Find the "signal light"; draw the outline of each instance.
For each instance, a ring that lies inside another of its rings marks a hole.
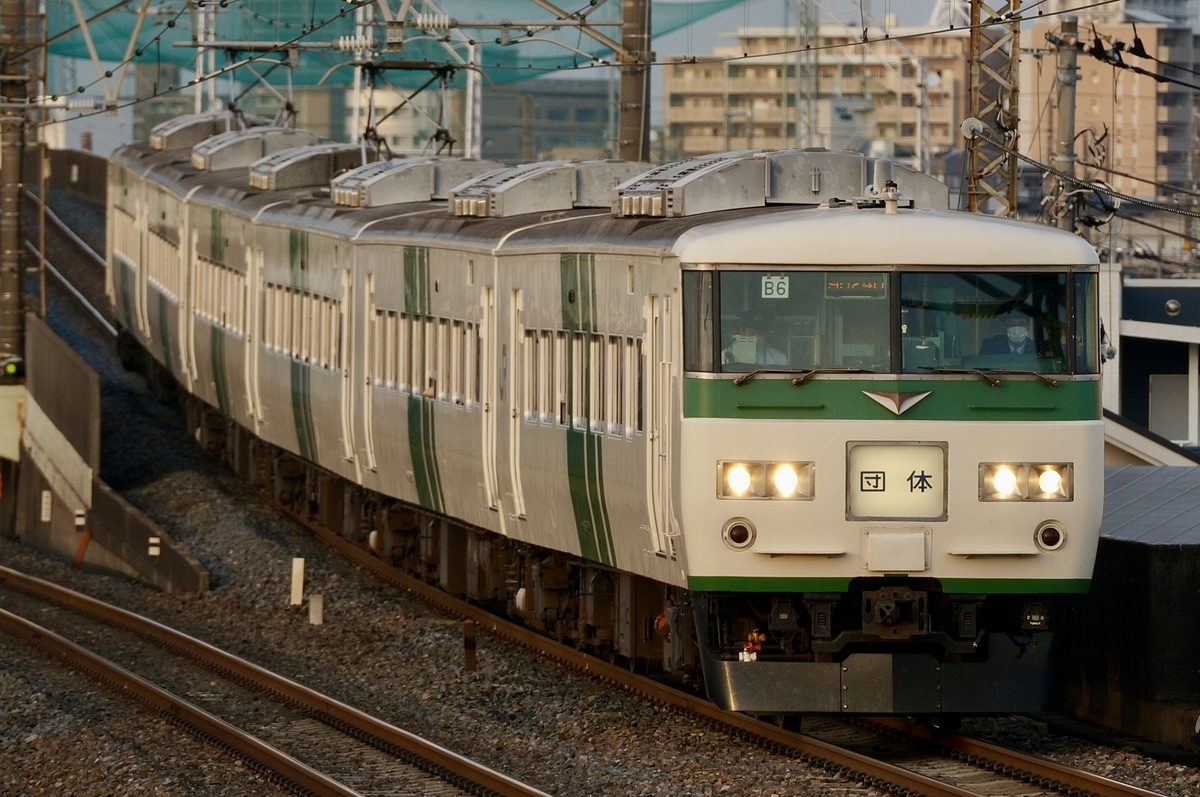
[[[22,358],[14,358],[3,362],[0,366],[0,381],[7,383],[19,381],[23,379],[25,375],[25,366]]]

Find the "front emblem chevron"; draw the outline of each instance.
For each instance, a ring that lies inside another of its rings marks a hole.
[[[879,392],[863,390],[862,393],[882,406],[898,415],[902,414],[925,398],[931,395],[932,391],[914,392]]]

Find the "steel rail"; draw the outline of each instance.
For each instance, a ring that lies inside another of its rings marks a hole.
[[[52,583],[0,565],[0,582],[43,599],[52,601],[126,629],[170,647],[192,658],[274,693],[282,698],[404,751],[422,760],[462,777],[475,786],[502,797],[549,797],[545,793],[481,765],[474,761],[364,713],[348,705],[237,657],[214,646],[152,620]]]

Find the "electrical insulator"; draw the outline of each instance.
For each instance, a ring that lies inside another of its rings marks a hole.
[[[369,50],[374,48],[374,40],[368,35],[355,35],[353,36],[341,36],[337,41],[336,47],[339,51],[348,52],[359,50]]]
[[[413,26],[426,31],[446,31],[450,29],[452,21],[448,14],[441,13],[419,13],[413,16]]]

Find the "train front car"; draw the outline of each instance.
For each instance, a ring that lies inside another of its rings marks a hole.
[[[932,715],[1040,709],[1054,702],[1055,639],[1072,597],[1089,589],[1101,520],[1103,473],[1096,255],[1082,239],[1050,228],[973,214],[911,210],[891,199],[798,210],[693,229],[681,244],[685,372],[680,440],[681,516],[705,680],[712,699],[729,709],[764,714],[835,712]]]

